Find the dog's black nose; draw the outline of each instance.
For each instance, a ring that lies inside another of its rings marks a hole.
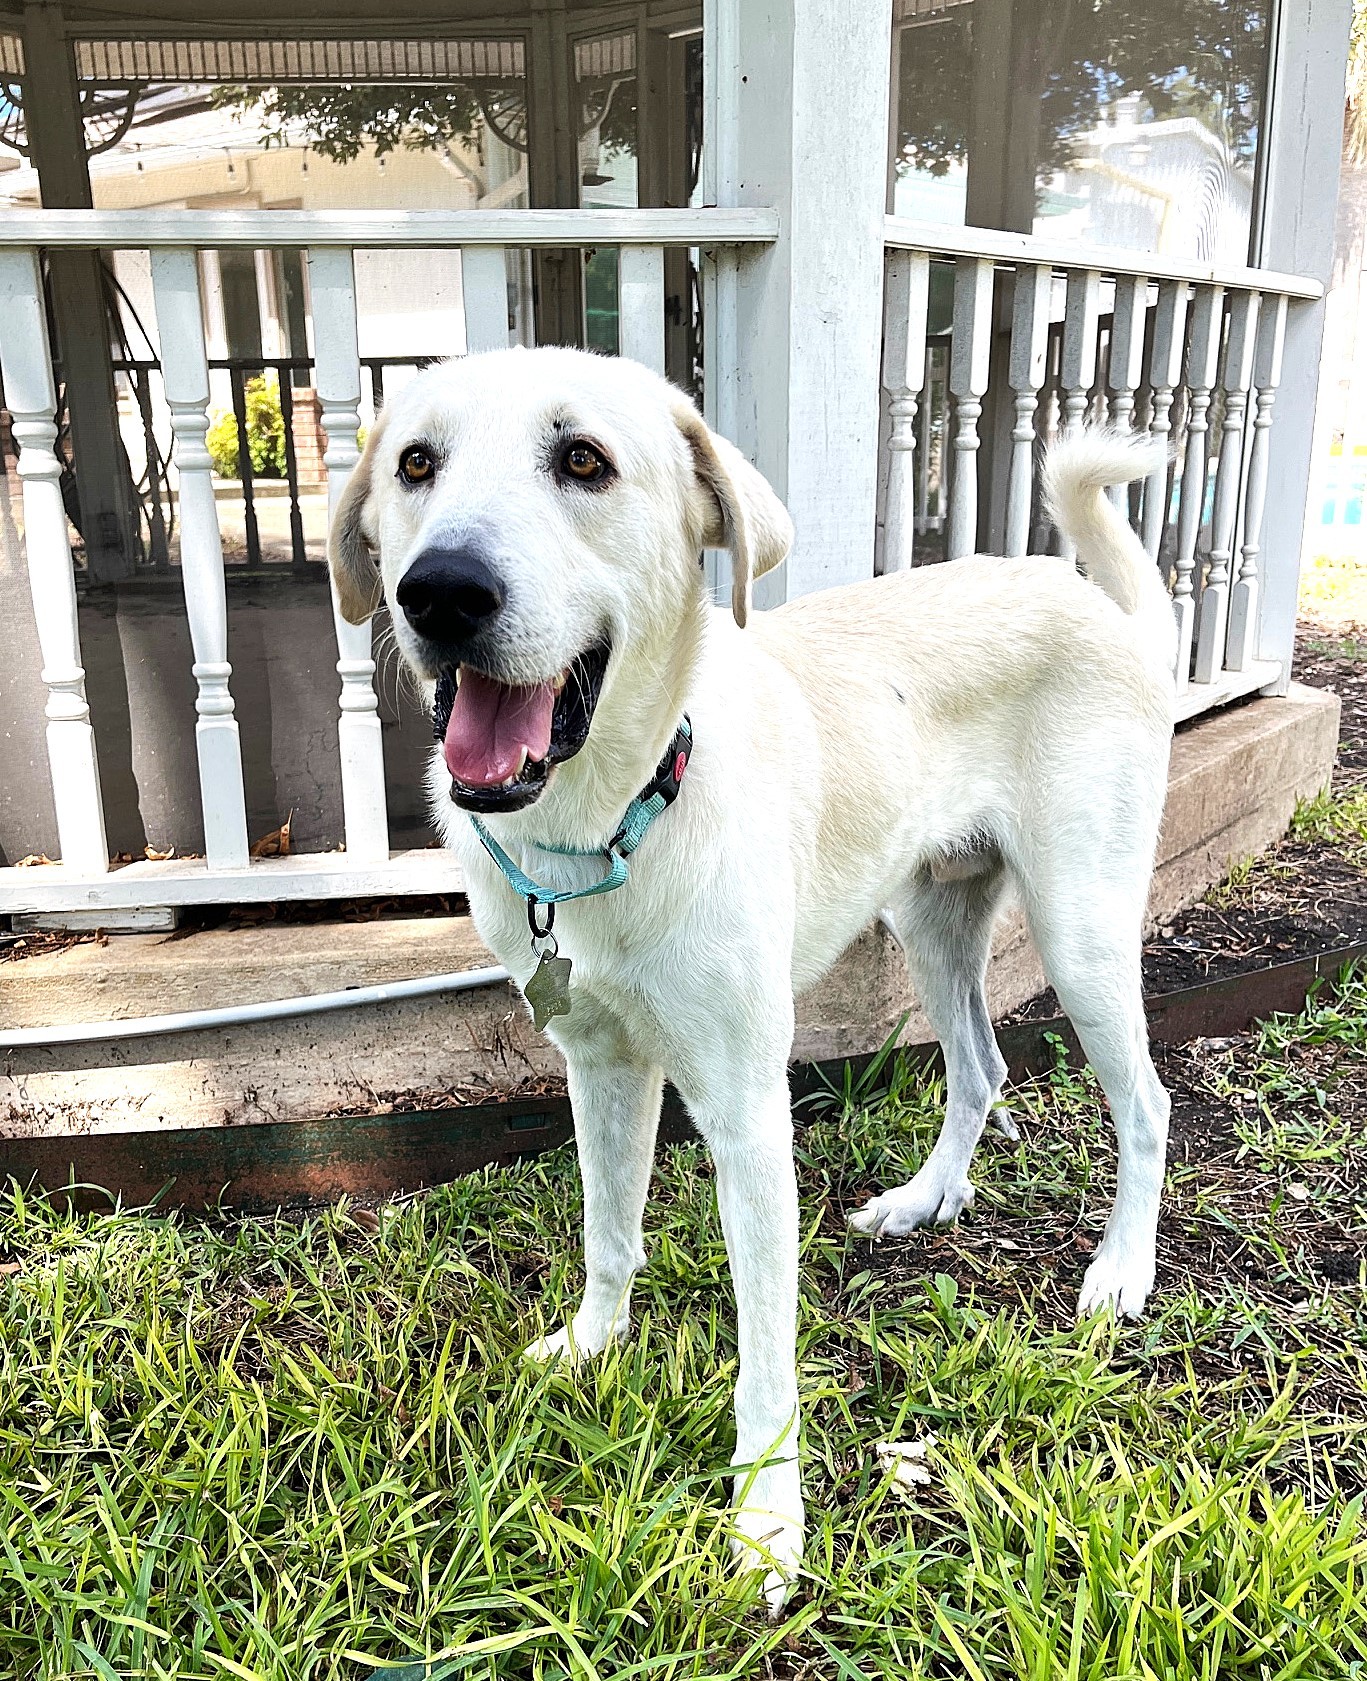
[[[423,637],[438,643],[459,643],[483,627],[503,608],[506,591],[481,548],[467,544],[454,547],[426,549],[415,559],[397,585],[396,598],[412,628]]]

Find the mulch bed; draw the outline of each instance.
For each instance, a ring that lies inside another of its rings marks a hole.
[[[1174,919],[1145,945],[1145,993],[1174,990],[1335,946],[1367,942],[1367,873],[1332,842],[1287,839],[1256,860],[1245,882],[1231,892],[1214,895]],[[1305,625],[1299,639],[1292,675],[1300,682],[1337,691],[1342,705],[1340,748],[1332,784],[1336,794],[1367,782],[1367,642],[1340,631],[1333,635]]]

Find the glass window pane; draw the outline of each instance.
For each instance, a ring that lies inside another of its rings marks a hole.
[[[1268,0],[895,0],[897,120],[890,197],[896,213],[930,220],[1029,231],[1181,258],[1246,262],[1250,244],[1259,138],[1268,68]]]

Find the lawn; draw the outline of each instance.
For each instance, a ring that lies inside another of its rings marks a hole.
[[[1014,1094],[1021,1143],[989,1135],[978,1162],[978,1212],[958,1229],[874,1247],[845,1235],[842,1215],[872,1188],[905,1177],[931,1145],[941,1093],[935,1083],[894,1066],[890,1084],[803,1110],[798,1133],[805,1221],[800,1350],[810,1522],[807,1563],[783,1621],[770,1625],[728,1568],[725,1507],[734,1318],[708,1163],[696,1147],[661,1153],[634,1340],[578,1373],[528,1368],[517,1351],[571,1302],[577,1280],[578,1180],[569,1150],[381,1208],[229,1222],[121,1211],[72,1216],[13,1193],[0,1210],[0,1677],[363,1678],[374,1665],[445,1655],[433,1674],[484,1677],[1130,1677],[1360,1677],[1367,1672],[1367,1541],[1360,1498],[1366,1477],[1367,977],[1349,975],[1293,1021],[1169,1053],[1163,1072],[1175,1091],[1173,1149],[1154,1311],[1140,1327],[1071,1323],[1071,1305],[1113,1185],[1113,1142],[1090,1077],[1062,1069]],[[875,1443],[931,1436],[928,1484],[904,1491],[877,1460]]]

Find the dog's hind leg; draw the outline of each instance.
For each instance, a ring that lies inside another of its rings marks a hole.
[[[1136,892],[1103,883],[1071,880],[1044,894],[1041,882],[1031,882],[1024,894],[1031,931],[1049,979],[1109,1102],[1118,1138],[1118,1192],[1102,1240],[1085,1275],[1079,1301],[1079,1315],[1109,1303],[1126,1316],[1139,1317],[1154,1281],[1156,1234],[1165,1167],[1170,1101],[1150,1058],[1141,984],[1142,897]]]
[[[972,1155],[1007,1071],[996,1042],[987,1008],[984,980],[1005,872],[996,856],[982,859],[977,873],[955,879],[939,879],[920,871],[892,908],[892,916],[920,1002],[943,1049],[946,1068],[946,1111],[941,1131],[930,1156],[911,1181],[875,1197],[850,1217],[852,1228],[873,1235],[900,1235],[925,1224],[950,1222],[972,1204],[974,1192],[967,1176]]]

